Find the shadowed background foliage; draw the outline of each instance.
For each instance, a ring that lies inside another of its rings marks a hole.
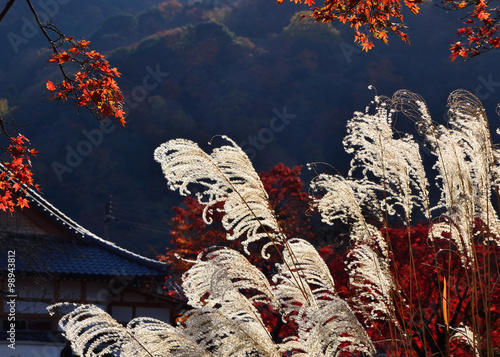
[[[55,1],[39,2],[40,12],[48,13],[65,33],[90,39],[93,48],[106,54],[112,66],[118,67],[122,75],[119,81],[125,95],[128,109],[128,128],[112,124],[101,128],[84,109],[77,114],[71,104],[48,102],[44,82],[58,77],[56,69],[46,66],[49,55],[43,38],[30,23],[30,13],[23,3],[17,3],[0,25],[0,98],[8,100],[9,116],[21,125],[29,125],[23,131],[40,153],[33,162],[36,179],[47,199],[82,225],[102,236],[104,229],[105,205],[111,195],[110,239],[136,252],[152,256],[162,253],[168,237],[168,219],[172,214],[171,207],[179,203],[179,198],[168,191],[161,173],[152,157],[154,148],[171,138],[184,137],[205,144],[213,135],[226,134],[238,142],[252,158],[257,171],[268,170],[280,161],[291,167],[313,161],[327,161],[344,173],[348,163],[340,142],[345,134],[345,124],[355,110],[362,111],[375,94],[367,88],[373,84],[379,94],[390,94],[403,87],[424,95],[434,119],[444,117],[447,94],[458,88],[465,88],[481,98],[491,120],[495,120],[494,108],[500,97],[500,74],[496,71],[500,53],[493,51],[465,63],[457,60],[450,64],[449,47],[455,40],[454,33],[459,26],[455,16],[429,5],[423,7],[421,16],[407,16],[411,46],[393,37],[387,46],[380,44],[367,54],[353,43],[351,30],[341,26],[322,25],[305,20],[297,23],[297,12],[302,9],[293,4],[277,5],[273,0],[205,1],[198,2],[158,1],[151,0],[139,3],[131,1],[85,2]],[[412,124],[402,122],[397,124],[410,129]]]

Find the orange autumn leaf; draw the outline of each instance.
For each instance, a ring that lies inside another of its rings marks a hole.
[[[372,49],[374,46],[373,42],[370,41],[362,43],[362,50],[368,52],[368,50]]]
[[[82,40],[81,39],[78,43],[80,47],[82,47],[87,48],[90,43],[90,41]]]
[[[16,207],[28,207],[28,200],[19,196],[20,194],[25,192],[26,189],[31,188],[38,189],[38,186],[34,184],[30,158],[36,155],[36,150],[27,148],[28,139],[24,136],[20,134],[16,137],[9,137],[10,144],[4,151],[11,157],[11,161],[5,160],[3,164],[3,170],[0,174],[0,210],[13,212]]]
[[[21,209],[25,207],[29,208],[29,201],[27,199],[20,197],[19,197],[17,201],[17,206],[21,207]]]
[[[69,63],[73,63],[77,65],[78,69],[72,80],[68,75],[60,84],[56,85],[49,81],[46,85],[46,88],[51,91],[58,90],[57,94],[50,99],[63,100],[71,99],[75,101],[77,106],[83,106],[89,109],[92,114],[97,118],[115,117],[122,126],[126,124],[124,108],[124,99],[121,91],[114,78],[120,77],[120,73],[117,68],[111,68],[108,62],[103,55],[93,50],[87,51],[91,41],[81,40],[77,42],[73,40],[73,37],[65,37],[70,46],[67,52],[63,51],[52,54],[49,62],[56,63],[62,68]]]
[[[51,91],[55,91],[56,89],[55,84],[54,86],[53,82],[49,81],[47,81],[46,86],[47,90]]]
[[[449,330],[448,310],[448,308],[447,283],[446,277],[444,277],[443,280],[443,292],[442,301],[443,315],[443,319],[445,323],[446,329],[448,332]]]
[[[420,14],[420,7],[424,0],[324,0],[322,6],[315,6],[315,0],[289,0],[299,4],[307,4],[313,12],[309,16],[317,22],[326,23],[338,21],[349,26],[355,30],[354,41],[360,43],[364,51],[368,51],[374,47],[373,39],[378,39],[387,44],[388,40],[388,33],[392,32],[401,38],[404,42],[408,42],[407,27],[404,22],[405,7],[414,14]],[[459,10],[465,14],[462,19],[466,26],[458,31],[458,36],[463,38],[464,47],[462,52],[457,54],[452,50],[451,56],[452,61],[458,56],[468,59],[490,50],[500,48],[500,7],[496,1],[473,0],[437,0],[439,6],[448,11],[453,10]],[[362,39],[357,36],[361,32],[367,37]],[[278,0],[281,4],[283,0]]]

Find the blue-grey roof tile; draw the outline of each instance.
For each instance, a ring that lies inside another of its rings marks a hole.
[[[140,259],[136,256],[127,254],[122,250],[88,240],[36,235],[24,235],[2,232],[3,241],[12,243],[11,249],[17,249],[16,260],[16,272],[37,273],[71,274],[103,276],[130,276],[139,277],[164,275],[166,265],[159,262],[152,262]],[[7,254],[3,254],[0,258],[0,267],[7,268]],[[29,250],[23,249],[30,246]]]

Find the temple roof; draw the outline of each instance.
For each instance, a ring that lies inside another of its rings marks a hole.
[[[140,255],[127,250],[92,233],[71,219],[52,205],[41,195],[33,190],[28,190],[26,195],[30,202],[30,208],[17,212],[16,227],[6,219],[0,225],[0,240],[3,251],[16,250],[16,272],[32,273],[79,274],[97,276],[165,276],[168,265],[164,263]],[[7,254],[1,254],[0,259],[0,269],[5,269],[7,265]],[[23,225],[34,227],[25,231],[21,229]]]
[[[136,277],[165,276],[167,265],[163,263],[142,259],[138,256],[119,248],[115,245],[107,245],[90,237],[75,239],[61,237],[31,234],[24,234],[5,232],[0,232],[0,241],[7,242],[8,250],[15,250],[15,272],[20,273],[46,273],[74,275],[111,276],[132,276]],[[8,254],[1,254],[0,259],[0,266],[6,269]]]

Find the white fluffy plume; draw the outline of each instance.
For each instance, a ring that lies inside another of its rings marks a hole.
[[[189,186],[199,185],[199,191],[196,195],[198,201],[206,206],[203,213],[203,218],[207,224],[212,223],[207,214],[214,204],[224,202],[223,210],[225,214],[222,223],[227,232],[227,239],[233,240],[244,236],[242,243],[245,251],[249,255],[248,244],[264,238],[282,242],[283,238],[279,233],[279,227],[273,212],[269,209],[268,196],[259,178],[246,154],[231,139],[223,137],[229,144],[217,148],[210,154],[205,153],[196,143],[183,139],[172,140],[163,144],[155,150],[154,157],[156,161],[160,163],[171,190],[179,190],[180,194],[185,195],[190,194]]]

